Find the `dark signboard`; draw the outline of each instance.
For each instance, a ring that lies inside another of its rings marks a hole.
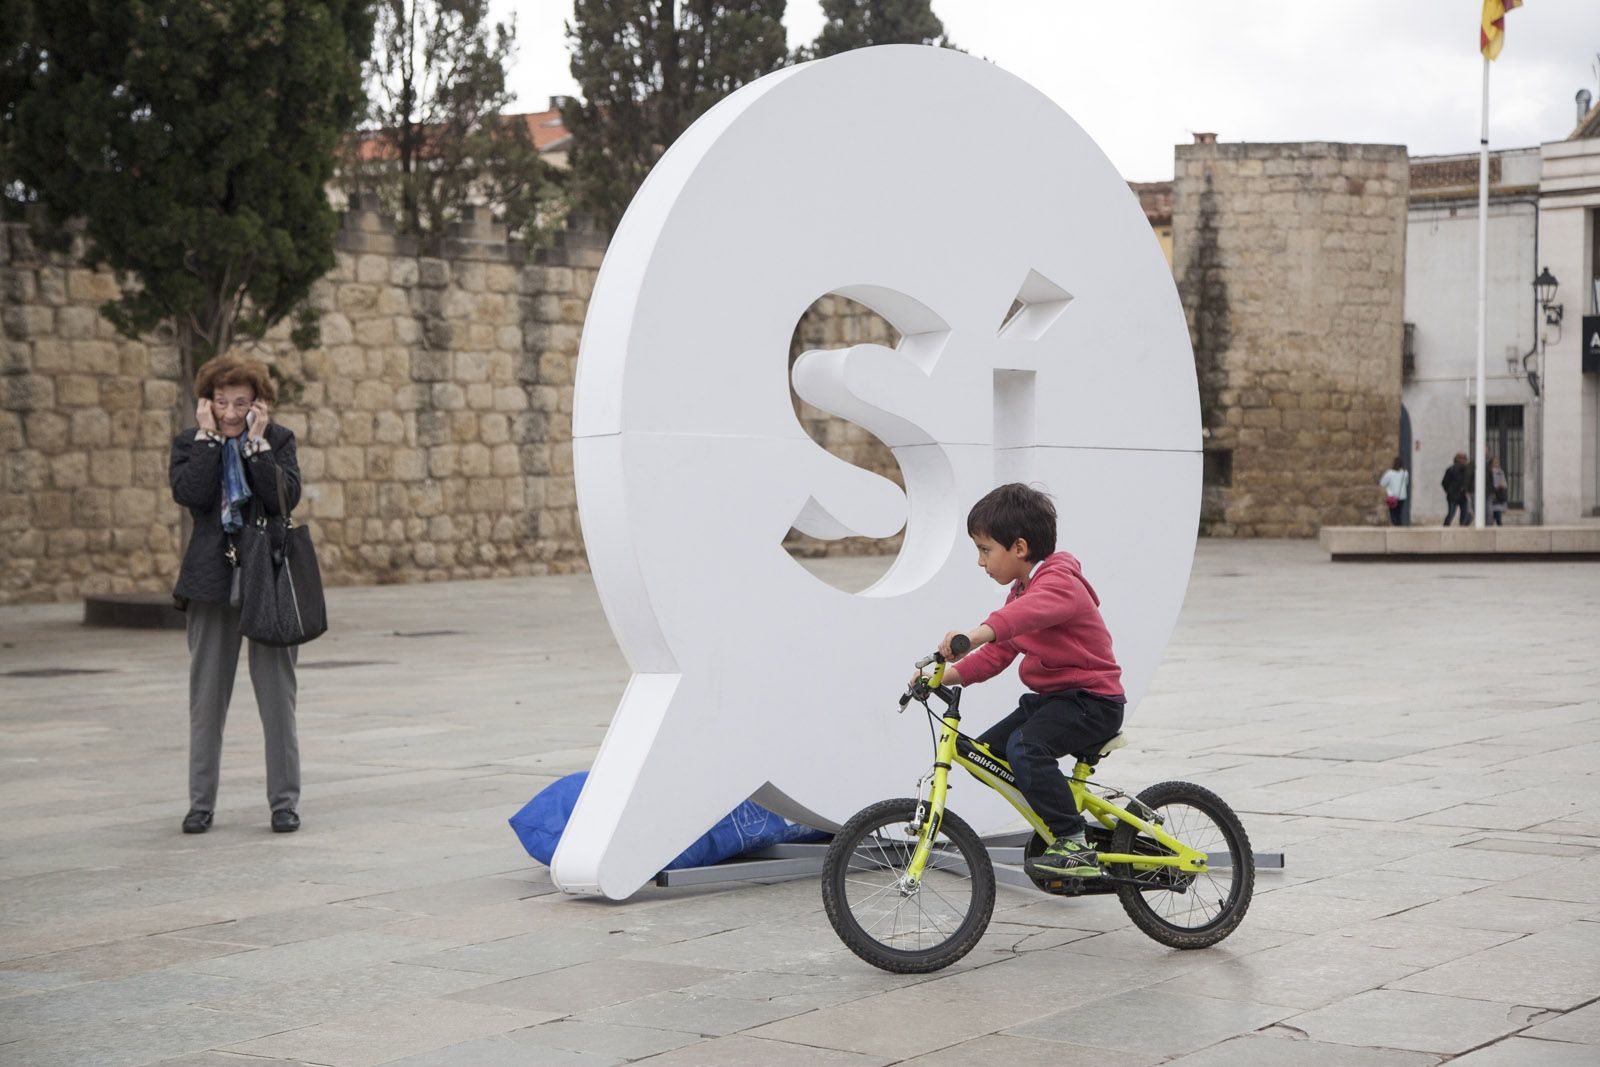
[[[1583,354],[1582,365],[1583,372],[1600,374],[1600,314],[1582,317],[1582,328],[1581,349]]]

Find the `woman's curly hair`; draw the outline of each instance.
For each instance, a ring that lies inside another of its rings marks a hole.
[[[257,359],[230,354],[216,357],[203,364],[197,372],[194,385],[194,392],[196,400],[213,398],[218,389],[231,386],[248,386],[253,390],[255,398],[271,403],[276,402],[276,389],[265,363]]]

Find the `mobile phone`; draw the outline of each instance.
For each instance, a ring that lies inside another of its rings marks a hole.
[[[252,409],[246,413],[245,420],[247,428],[253,427],[254,417],[254,413]]]

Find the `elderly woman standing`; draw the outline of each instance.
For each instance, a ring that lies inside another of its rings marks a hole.
[[[241,643],[232,539],[246,520],[253,500],[268,514],[279,514],[278,477],[281,472],[285,501],[290,510],[298,503],[302,489],[294,433],[270,421],[270,404],[277,394],[265,365],[258,360],[225,354],[202,365],[195,381],[197,430],[180,433],[172,442],[169,474],[174,500],[191,511],[193,530],[173,595],[188,614],[187,633],[190,652],[190,808],[182,823],[183,833],[203,833],[211,826],[218,788],[223,727],[233,688]],[[299,827],[300,770],[295,722],[297,650],[249,642],[249,669],[265,737],[268,798],[274,832],[292,832]]]

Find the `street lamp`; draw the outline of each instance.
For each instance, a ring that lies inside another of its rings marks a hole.
[[[1558,281],[1546,266],[1534,281],[1537,302],[1545,311],[1547,325],[1560,326],[1564,311],[1563,305],[1553,303],[1558,287]]]

